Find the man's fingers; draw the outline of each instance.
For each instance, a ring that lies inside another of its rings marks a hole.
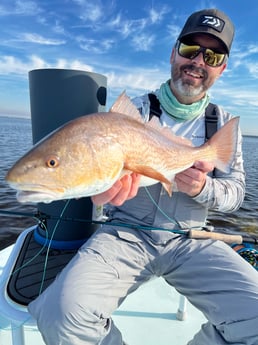
[[[139,187],[141,176],[140,174],[133,173],[129,176],[131,176],[131,185],[130,192],[128,194],[128,199],[134,198],[137,195]]]
[[[109,202],[118,194],[121,189],[123,185],[120,180],[119,180],[115,182],[115,183],[111,188],[104,192],[93,196],[91,198],[92,202],[97,205],[101,205],[105,204]]]
[[[141,175],[140,175],[133,173],[129,175],[125,175],[119,180],[108,190],[104,192],[97,195],[91,197],[93,203],[97,205],[102,205],[108,203],[110,203],[116,206],[118,206],[122,205],[125,201],[134,197],[135,197],[138,191],[140,179]]]
[[[214,164],[207,162],[201,161],[197,161],[196,163],[195,161],[194,167],[197,169],[207,173],[213,171],[214,169]]]

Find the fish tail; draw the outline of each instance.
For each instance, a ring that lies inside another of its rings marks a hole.
[[[232,164],[237,148],[238,132],[239,117],[234,117],[229,121],[222,127],[206,142],[205,146],[210,146],[215,153],[214,161],[213,162],[216,168],[225,173],[229,173],[231,164]]]

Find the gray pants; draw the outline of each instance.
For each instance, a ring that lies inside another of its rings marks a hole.
[[[111,315],[123,301],[128,294],[136,290],[142,283],[147,281],[154,275],[163,277],[166,281],[189,299],[191,303],[203,312],[209,321],[191,341],[190,345],[223,345],[227,344],[242,345],[258,345],[258,273],[226,244],[209,240],[192,240],[176,235],[171,235],[171,239],[161,244],[156,244],[151,241],[148,235],[140,231],[125,231],[105,226],[93,235],[51,285],[34,301],[29,306],[29,311],[37,320],[39,328],[47,345],[122,345],[122,336],[111,320]]]

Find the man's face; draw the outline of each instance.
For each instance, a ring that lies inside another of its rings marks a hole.
[[[202,52],[192,59],[183,57],[179,54],[177,48],[174,48],[172,52],[170,60],[171,66],[171,87],[179,101],[188,104],[195,102],[202,98],[208,89],[212,86],[215,81],[221,74],[226,67],[226,63],[224,63],[220,66],[216,67],[212,67],[206,64]],[[223,52],[223,48],[218,40],[210,36],[203,34],[196,35],[192,36],[190,42],[188,38],[187,45],[198,45],[210,49],[217,52]]]

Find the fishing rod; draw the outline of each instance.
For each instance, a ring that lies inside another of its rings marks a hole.
[[[204,230],[189,230],[189,232],[188,237],[194,239],[210,239],[224,241],[225,243],[232,244],[244,244],[242,243],[258,244],[258,237],[254,235],[246,235],[230,234],[226,234],[217,232],[209,231],[205,231],[205,227],[204,226]]]
[[[253,235],[232,234],[228,234],[217,232],[212,231],[213,227],[211,226],[198,227],[189,229],[190,228],[182,229],[173,229],[157,227],[140,225],[135,224],[121,223],[116,222],[91,220],[85,219],[66,217],[60,217],[52,215],[48,215],[40,213],[26,213],[0,210],[0,214],[2,213],[3,215],[10,216],[31,217],[40,221],[41,222],[48,219],[59,220],[73,222],[81,222],[91,224],[95,224],[99,225],[110,224],[114,226],[126,228],[132,228],[138,230],[154,230],[165,231],[185,236],[191,239],[208,239],[219,240],[229,244],[244,244],[242,243],[258,244],[258,236]]]

